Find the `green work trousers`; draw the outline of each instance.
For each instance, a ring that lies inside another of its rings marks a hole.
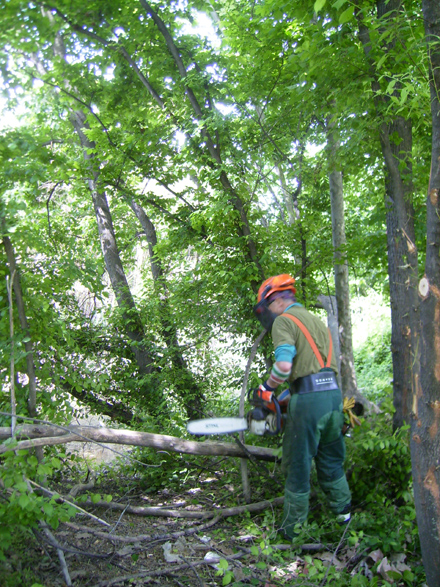
[[[294,525],[306,521],[309,507],[311,460],[315,459],[318,481],[327,498],[330,510],[335,514],[339,514],[351,503],[351,496],[343,467],[345,456],[345,444],[341,429],[343,424],[342,397],[340,390],[331,390],[292,395],[288,406],[283,443],[283,468],[286,474],[284,510],[282,527],[287,536],[294,537]]]

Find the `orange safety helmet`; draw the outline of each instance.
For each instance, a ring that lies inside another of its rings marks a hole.
[[[264,281],[260,287],[258,293],[257,303],[260,303],[261,301],[266,299],[274,293],[277,292],[290,290],[294,294],[296,293],[296,289],[294,286],[295,280],[290,275],[286,274],[282,274],[275,276],[271,277]]]
[[[277,315],[270,311],[268,299],[271,295],[277,292],[290,291],[294,294],[296,293],[296,289],[294,286],[295,281],[289,274],[282,274],[270,278],[264,281],[260,287],[258,293],[257,303],[254,308],[254,312],[257,318],[266,330],[270,330]]]

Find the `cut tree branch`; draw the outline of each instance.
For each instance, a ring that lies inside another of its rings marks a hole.
[[[94,442],[148,447],[157,450],[166,450],[179,453],[198,455],[210,455],[248,458],[250,454],[257,459],[268,461],[276,460],[275,451],[269,448],[246,445],[246,452],[235,443],[223,442],[186,440],[176,437],[129,430],[120,430],[83,426],[68,426],[67,431],[45,425],[23,425],[16,428],[16,436],[20,438],[27,438],[16,444],[0,445],[0,454],[13,450],[27,449],[38,446],[64,444],[70,442]],[[0,439],[6,439],[10,437],[10,427],[0,427]]]

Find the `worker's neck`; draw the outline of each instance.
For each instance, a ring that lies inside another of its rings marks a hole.
[[[283,299],[283,303],[281,305],[281,313],[282,313],[295,302],[291,301],[293,300],[288,300],[284,301]]]

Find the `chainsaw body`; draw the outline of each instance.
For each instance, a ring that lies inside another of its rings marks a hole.
[[[190,421],[187,425],[187,429],[191,434],[200,435],[225,434],[248,430],[252,433],[261,436],[265,435],[272,436],[279,434],[282,430],[283,426],[283,414],[285,413],[290,397],[290,391],[285,389],[277,398],[273,392],[263,391],[257,388],[248,392],[248,401],[253,407],[247,414],[245,418],[213,418]]]

